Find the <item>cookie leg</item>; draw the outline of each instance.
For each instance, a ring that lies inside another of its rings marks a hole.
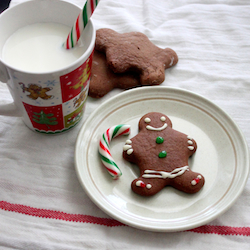
[[[162,83],[165,79],[165,70],[163,66],[161,67],[156,68],[152,68],[148,67],[146,70],[142,71],[140,78],[140,81],[142,85],[158,85]]]
[[[134,192],[142,196],[149,196],[153,195],[157,193],[166,186],[166,180],[145,179],[141,177],[137,179],[136,179],[131,183],[131,187]]]
[[[204,177],[200,174],[190,170],[188,171],[187,171],[181,176],[176,177],[173,181],[173,182],[172,186],[177,189],[184,192],[192,194],[198,192],[203,186],[205,182],[205,181]]]

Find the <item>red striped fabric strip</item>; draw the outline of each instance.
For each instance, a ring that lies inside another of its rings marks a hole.
[[[76,214],[72,214],[59,211],[55,211],[53,210],[36,208],[19,204],[15,204],[4,201],[0,201],[0,208],[3,210],[27,215],[37,217],[50,219],[54,219],[66,221],[77,222],[88,223],[102,225],[110,227],[121,226],[125,225],[113,219],[107,218],[101,218],[93,216],[88,215]]]
[[[206,225],[193,229],[187,231],[204,234],[209,234],[226,235],[231,235],[240,236],[238,235],[245,236],[250,236],[250,227],[237,227],[223,226],[210,225]]]
[[[4,201],[0,201],[0,209],[11,212],[13,212],[41,218],[54,219],[65,221],[88,223],[101,225],[109,227],[125,226],[124,224],[113,219],[109,218],[102,218],[88,215],[76,214],[64,213],[66,212],[44,209],[36,208],[19,204],[15,204]],[[250,227],[237,227],[223,226],[209,225],[205,225],[194,229],[188,230],[185,232],[191,232],[203,234],[213,234],[231,236],[250,236]]]

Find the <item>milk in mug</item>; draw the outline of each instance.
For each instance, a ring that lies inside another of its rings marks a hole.
[[[56,23],[36,23],[21,28],[11,35],[6,42],[3,48],[3,59],[7,64],[20,70],[39,73],[48,72],[64,68],[77,60],[87,50],[80,40],[76,47],[67,51],[63,46],[63,44],[66,40],[71,28],[65,25]]]

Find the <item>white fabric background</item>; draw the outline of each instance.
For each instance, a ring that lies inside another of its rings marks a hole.
[[[226,111],[239,126],[250,146],[250,17],[250,2],[246,0],[190,0],[170,1],[130,0],[123,1],[111,0],[102,0],[94,14],[92,19],[96,28],[108,27],[120,32],[139,31],[145,33],[153,43],[162,48],[169,47],[175,50],[179,57],[178,65],[166,71],[166,80],[163,85],[179,87],[184,89],[193,91],[209,99]],[[109,227],[92,223],[72,222],[62,220],[48,219],[0,209],[0,249],[66,249],[200,249],[249,249],[250,239],[250,181],[248,181],[245,190],[233,206],[225,213],[209,224],[219,226],[246,228],[248,236],[238,234],[228,235],[189,232],[169,233],[160,233],[146,232],[126,226]],[[0,116],[0,201],[36,208],[57,211],[72,214],[79,214],[105,218],[110,218],[92,203],[79,184],[74,167],[74,149],[76,138],[81,126],[78,126],[70,132],[54,137],[49,137],[31,132],[22,122],[20,118],[5,116]],[[89,114],[103,102],[122,90],[114,90],[103,98],[98,100],[88,98],[84,121],[88,118]],[[13,102],[5,84],[0,82],[0,104]],[[72,1],[83,7],[85,1],[77,0]],[[22,0],[13,0],[11,6],[17,5]]]

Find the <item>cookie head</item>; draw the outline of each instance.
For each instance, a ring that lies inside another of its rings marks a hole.
[[[162,131],[166,129],[168,127],[172,128],[172,123],[170,119],[165,115],[161,113],[155,112],[150,112],[152,113],[148,113],[141,118],[139,122],[139,131],[143,130],[154,131]]]

